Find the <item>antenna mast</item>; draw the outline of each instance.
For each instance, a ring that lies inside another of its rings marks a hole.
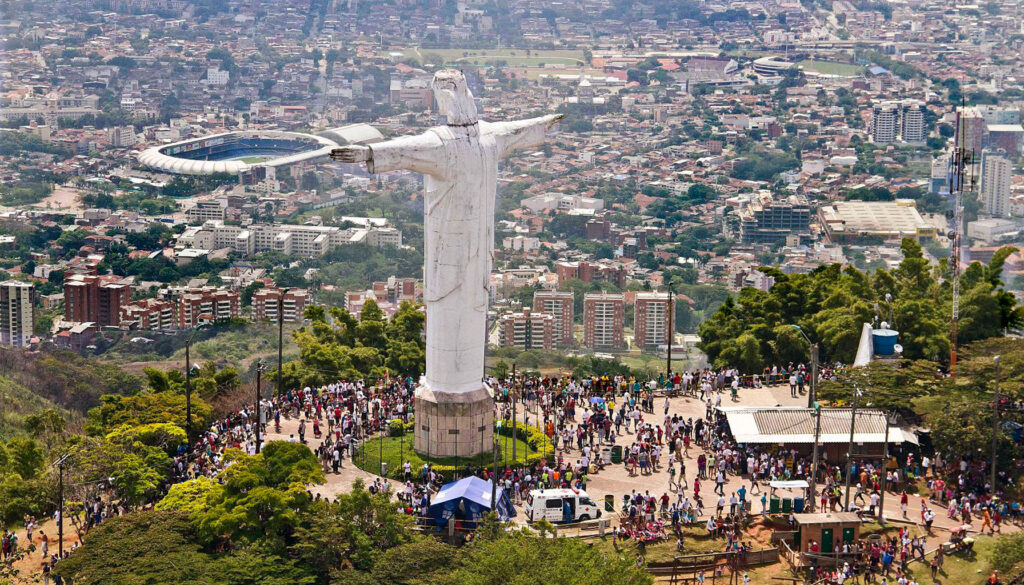
[[[955,144],[951,161],[950,191],[953,207],[951,217],[952,248],[951,252],[952,298],[952,307],[950,341],[950,358],[949,371],[951,376],[955,376],[958,344],[960,297],[961,253],[963,222],[963,194],[965,178],[965,168],[970,158],[967,148],[967,134],[966,121],[963,115],[964,103],[962,98],[961,106],[957,113],[956,119]]]

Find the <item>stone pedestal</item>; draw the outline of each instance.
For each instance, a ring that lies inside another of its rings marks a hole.
[[[490,453],[493,447],[494,405],[491,389],[482,383],[479,389],[468,392],[446,392],[429,388],[427,384],[421,383],[415,394],[415,423],[414,446],[416,453],[433,458],[468,458],[485,452]]]

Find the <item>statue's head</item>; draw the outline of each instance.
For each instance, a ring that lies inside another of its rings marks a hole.
[[[475,103],[464,76],[460,71],[449,69],[444,69],[435,73],[432,83],[432,87],[439,113],[446,116],[449,125],[469,125],[477,123],[477,112]]]

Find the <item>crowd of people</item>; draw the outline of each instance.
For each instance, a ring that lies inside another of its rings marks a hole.
[[[625,376],[492,378],[488,381],[496,393],[495,417],[506,421],[516,418],[545,432],[554,447],[549,457],[530,465],[505,465],[494,472],[469,466],[454,473],[496,479],[514,501],[523,501],[532,489],[562,487],[586,490],[589,479],[610,464],[607,448],[621,449],[623,465],[632,477],[663,476],[668,479],[668,491],[623,494],[615,540],[649,543],[674,537],[682,550],[683,526],[701,526],[728,551],[747,551],[743,529],[749,519],[754,496],[760,495],[761,514],[767,514],[767,483],[774,480],[811,479],[811,453],[781,446],[738,445],[733,439],[725,416],[716,408],[743,388],[788,384],[794,396],[808,390],[809,370],[801,365],[766,368],[762,376],[741,376],[736,369],[689,371],[644,381]],[[373,383],[342,380],[319,387],[294,388],[220,418],[173,459],[173,471],[167,485],[201,476],[214,478],[222,471],[226,452],[234,448],[253,455],[268,432],[281,433],[283,420],[292,420],[287,440],[311,445],[326,474],[339,474],[360,452],[367,439],[382,434],[394,421],[409,422],[414,415],[414,380],[388,378]],[[897,494],[906,515],[911,497],[903,490],[909,477],[927,477],[930,494],[920,499],[921,524],[931,531],[936,505],[946,506],[948,517],[967,524],[981,517],[983,530],[997,531],[1006,518],[1019,518],[1019,505],[995,499],[979,462],[958,458],[947,462],[939,453],[930,458],[910,451],[897,453],[900,462],[865,459],[852,462],[852,509],[870,514],[878,513],[884,490]],[[902,536],[884,542],[816,553],[841,552],[849,557],[846,565],[825,576],[839,583],[875,572],[885,573],[921,551],[923,540]],[[371,491],[393,493],[401,509],[412,516],[424,513],[438,487],[455,478],[427,464],[416,470],[406,460],[396,482],[379,477],[368,486]],[[844,469],[822,459],[815,477],[821,509],[843,509]],[[683,396],[702,405],[701,416],[686,416],[672,412],[670,397]],[[98,500],[96,509],[87,511],[87,522],[96,523],[117,510]],[[3,535],[4,558],[17,548],[16,537]],[[819,373],[824,379],[834,375],[834,369],[825,366]]]

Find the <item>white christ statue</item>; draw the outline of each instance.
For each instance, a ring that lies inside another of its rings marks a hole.
[[[490,440],[485,443],[476,428],[486,426],[490,437],[491,396],[483,382],[486,339],[486,318],[494,244],[494,215],[499,159],[516,150],[539,147],[548,131],[562,116],[551,115],[520,121],[490,123],[478,120],[475,103],[461,71],[443,70],[435,74],[432,86],[439,113],[446,117],[446,125],[434,127],[421,134],[402,137],[369,146],[353,145],[332,150],[331,159],[347,163],[366,162],[370,174],[405,169],[425,174],[425,241],[426,371],[416,395],[416,449],[438,455],[470,455],[490,448]],[[488,410],[485,423],[478,424],[483,405],[470,411],[432,408],[436,405],[476,404],[485,402]],[[450,414],[465,420],[433,420],[431,414],[444,418]],[[425,438],[432,445],[421,448],[421,430]],[[436,442],[455,444],[440,447]]]

